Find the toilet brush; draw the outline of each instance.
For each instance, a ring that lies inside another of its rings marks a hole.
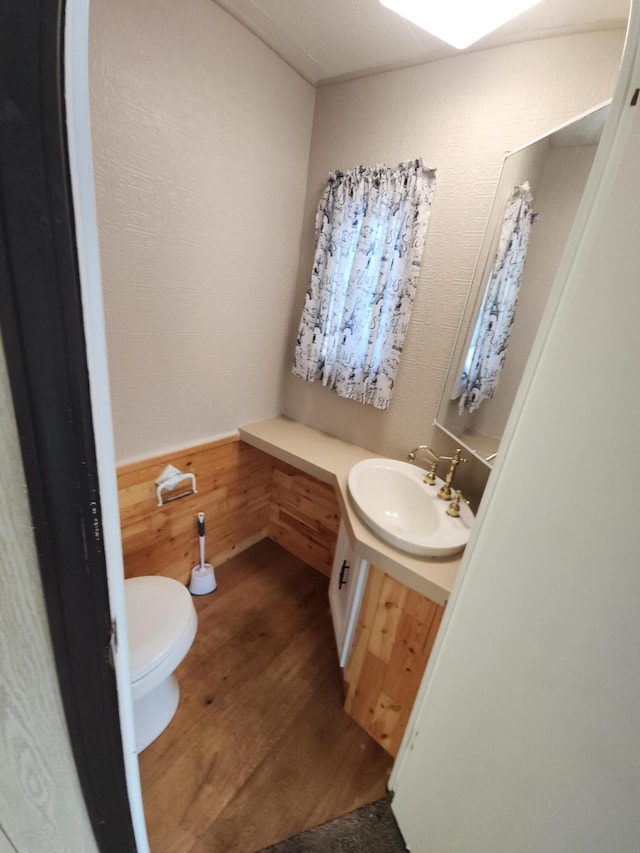
[[[205,561],[204,557],[205,549],[205,532],[204,513],[200,512],[197,517],[198,519],[198,527],[200,554],[200,563],[191,569],[191,579],[189,587],[189,591],[195,595],[200,595],[207,594],[214,591],[217,587],[213,566]]]

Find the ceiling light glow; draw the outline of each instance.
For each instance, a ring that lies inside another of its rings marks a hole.
[[[510,20],[540,2],[540,0],[380,0],[381,4],[446,42],[459,49],[465,48]]]

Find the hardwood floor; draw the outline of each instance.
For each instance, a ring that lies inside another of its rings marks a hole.
[[[181,703],[169,728],[140,756],[143,797],[152,853],[251,853],[384,796],[392,760],[343,710],[344,696],[327,599],[328,579],[272,542],[266,539],[216,569],[218,591],[194,600],[200,621],[195,643],[177,672],[181,687]]]

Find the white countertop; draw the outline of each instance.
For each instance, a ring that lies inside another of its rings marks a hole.
[[[359,552],[362,557],[400,582],[442,605],[448,600],[460,562],[461,554],[451,557],[436,559],[409,555],[383,542],[360,520],[348,492],[347,477],[350,469],[356,462],[378,455],[372,452],[348,443],[308,426],[284,417],[279,417],[239,427],[239,435],[243,441],[335,487],[343,519],[352,539],[359,543]]]

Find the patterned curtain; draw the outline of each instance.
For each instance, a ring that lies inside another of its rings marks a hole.
[[[316,248],[310,284],[306,295],[295,351],[293,374],[309,382],[317,379],[343,397],[386,409],[389,405],[415,293],[435,183],[435,172],[424,167],[421,160],[400,163],[395,170],[379,165],[374,168],[359,167],[346,173],[332,172],[318,207],[316,219]]]
[[[462,376],[463,389],[459,404],[459,413],[475,411],[485,399],[493,397],[504,365],[513,322],[515,317],[521,279],[524,268],[532,224],[538,216],[531,210],[533,202],[528,181],[513,189],[507,202],[497,252],[492,267],[479,318],[466,361],[468,369]]]

